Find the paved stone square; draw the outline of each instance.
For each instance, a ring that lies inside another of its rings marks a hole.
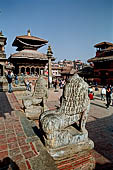
[[[28,132],[28,125],[24,119],[17,115],[18,110],[23,115],[21,107],[21,100],[19,97],[19,93],[13,92],[15,93],[7,93],[1,92],[0,95],[0,168],[5,167],[10,170],[11,168],[15,167],[16,170],[36,170],[35,162],[39,161],[39,166],[42,167],[44,162],[40,162],[47,153],[46,152],[38,140],[34,143],[29,136],[30,136],[32,132]],[[100,170],[102,169],[106,170],[109,169],[113,170],[113,113],[113,108],[111,105],[108,111],[105,106],[106,102],[105,101],[101,101],[99,96],[95,95],[94,100],[91,100],[91,105],[87,124],[87,128],[89,133],[89,138],[94,141],[95,147],[92,153],[96,160],[96,169]],[[58,92],[54,92],[54,89],[53,89],[49,91],[49,97],[46,103],[49,109],[53,109],[59,107],[60,102],[59,101],[62,91],[60,88]],[[69,161],[63,165],[57,164],[57,168],[60,170],[66,169],[71,170]],[[51,166],[55,169],[54,164],[51,159]],[[43,153],[40,151],[43,150]],[[38,170],[42,170],[41,168]]]

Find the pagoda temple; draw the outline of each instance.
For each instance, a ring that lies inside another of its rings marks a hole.
[[[15,49],[19,52],[13,54],[9,57],[9,61],[13,64],[15,68],[14,73],[18,74],[19,76],[21,73],[26,74],[36,74],[41,75],[39,74],[44,74],[45,65],[48,63],[48,56],[45,54],[41,53],[38,51],[37,50],[41,47],[47,44],[48,42],[49,41],[33,36],[31,36],[30,30],[28,30],[27,35],[19,36],[16,37],[12,45],[17,47],[17,49]],[[53,59],[54,61],[54,58]]]
[[[6,58],[5,49],[6,42],[7,38],[3,36],[2,31],[0,33],[0,76],[3,76],[4,72],[5,64],[7,60]]]
[[[94,65],[94,81],[98,83],[99,84],[105,85],[109,84],[113,85],[113,43],[107,42],[103,42],[99,43],[94,46],[97,50],[96,52],[96,56],[88,60],[89,63],[93,63]]]

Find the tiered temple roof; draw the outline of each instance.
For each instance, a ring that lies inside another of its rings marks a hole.
[[[30,49],[34,50],[32,49],[36,50],[41,47],[47,44],[48,42],[49,41],[33,36],[31,36],[30,31],[29,31],[27,35],[19,36],[16,37],[12,45],[13,46],[17,46],[17,48],[18,46],[17,51],[20,51],[24,49]]]
[[[31,59],[44,60],[48,60],[48,59],[47,55],[39,52],[36,50],[43,46],[47,44],[48,42],[49,41],[39,38],[40,37],[31,36],[30,30],[28,30],[28,34],[27,35],[19,36],[16,37],[12,45],[12,46],[16,46],[17,48],[16,50],[20,52],[15,53],[10,56],[10,59],[18,59],[16,58],[20,59],[18,58],[25,59]],[[54,60],[53,56],[52,59],[53,60]]]
[[[20,58],[23,59],[21,58],[26,59],[33,59],[44,60],[48,60],[47,55],[43,53],[37,52],[39,51],[31,50],[27,50],[25,49],[17,53],[12,54],[11,56],[12,60],[14,58]]]
[[[89,59],[88,62],[100,62],[109,60],[113,60],[113,43],[106,42],[103,42],[99,43],[93,46],[98,49],[100,50],[97,50],[96,55],[95,57]]]

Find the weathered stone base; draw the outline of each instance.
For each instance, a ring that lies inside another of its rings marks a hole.
[[[39,106],[33,106],[33,107],[26,109],[25,110],[26,117],[32,120],[39,120],[39,117],[42,112],[43,107]]]
[[[0,87],[0,92],[7,92],[8,91],[8,87]]]
[[[72,156],[68,157],[68,158],[55,161],[56,165],[58,169],[59,170],[94,170],[95,168],[95,159],[92,155],[91,151],[86,151],[78,153],[77,153]]]
[[[49,154],[53,157],[54,160],[59,160],[68,158],[73,156],[74,154],[85,151],[88,151],[94,148],[94,144],[92,140],[88,139],[87,141],[77,143],[77,144],[68,145],[63,147],[61,147],[54,149],[48,149]]]

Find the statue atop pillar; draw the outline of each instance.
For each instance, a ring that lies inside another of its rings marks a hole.
[[[51,60],[53,53],[51,49],[51,46],[49,44],[47,52],[48,60],[48,87],[49,89],[52,85],[52,71],[51,64]]]

